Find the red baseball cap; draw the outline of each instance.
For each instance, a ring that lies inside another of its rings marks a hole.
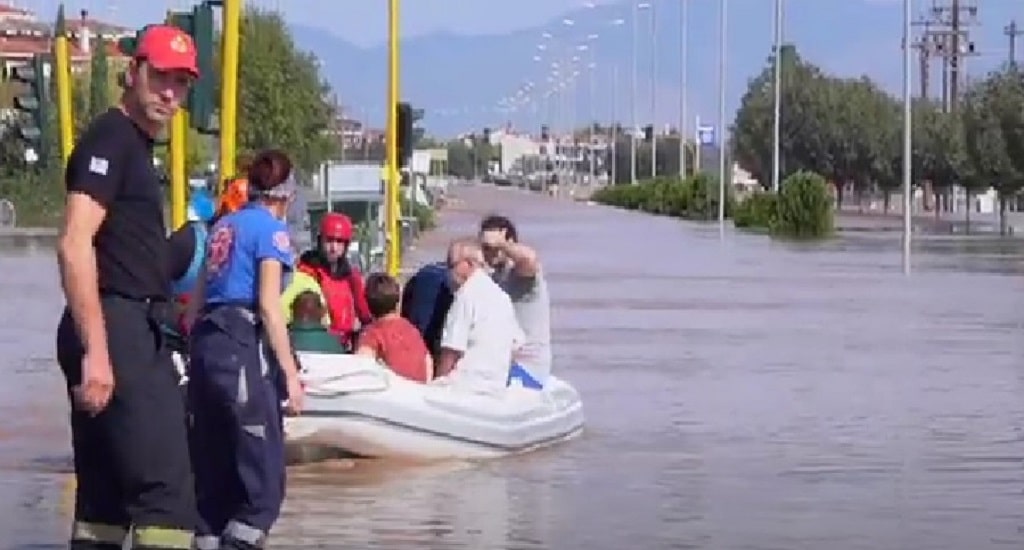
[[[146,28],[138,42],[134,58],[144,60],[155,68],[162,71],[185,70],[197,78],[201,75],[198,68],[196,48],[192,37],[182,30],[174,26],[168,25],[153,25]]]

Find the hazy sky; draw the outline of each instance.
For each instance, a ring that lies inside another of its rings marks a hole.
[[[403,0],[401,13],[403,34],[411,36],[441,31],[478,34],[501,33],[534,26],[560,14],[583,6],[585,0]],[[330,29],[351,42],[361,45],[371,45],[383,41],[386,36],[387,0],[247,0],[247,4],[282,10],[290,21]],[[160,19],[167,9],[180,9],[195,2],[179,0],[70,0],[64,3],[71,14],[86,8],[101,18],[112,18],[138,25]],[[13,0],[14,4],[46,12],[56,11],[58,0]],[[598,5],[609,0],[594,0]]]

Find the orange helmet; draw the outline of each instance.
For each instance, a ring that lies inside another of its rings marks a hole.
[[[234,212],[240,209],[249,202],[249,189],[248,180],[244,178],[235,178],[228,181],[220,197],[218,208],[218,214],[225,215]]]
[[[324,214],[320,224],[320,238],[332,239],[346,241],[351,241],[353,234],[353,226],[349,217],[343,214],[332,212]]]

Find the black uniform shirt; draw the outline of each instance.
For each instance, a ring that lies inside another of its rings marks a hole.
[[[94,239],[100,294],[113,294],[136,299],[166,299],[170,292],[170,282],[167,271],[168,247],[163,212],[163,194],[161,184],[152,162],[153,139],[138,126],[120,109],[112,108],[94,120],[77,143],[69,160],[66,173],[67,192],[86,194],[106,209],[106,216]]]

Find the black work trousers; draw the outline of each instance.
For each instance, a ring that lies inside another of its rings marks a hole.
[[[96,416],[77,410],[72,399],[71,425],[74,466],[77,482],[74,525],[70,545],[72,550],[120,548],[130,530],[133,548],[187,549],[191,547],[196,516],[194,488],[187,443],[187,418],[171,356],[159,326],[158,304],[106,295],[101,300],[107,334],[108,350],[115,381],[112,399],[106,409]],[[66,308],[57,332],[57,357],[67,383],[69,399],[73,388],[81,383],[84,350],[69,312]]]

